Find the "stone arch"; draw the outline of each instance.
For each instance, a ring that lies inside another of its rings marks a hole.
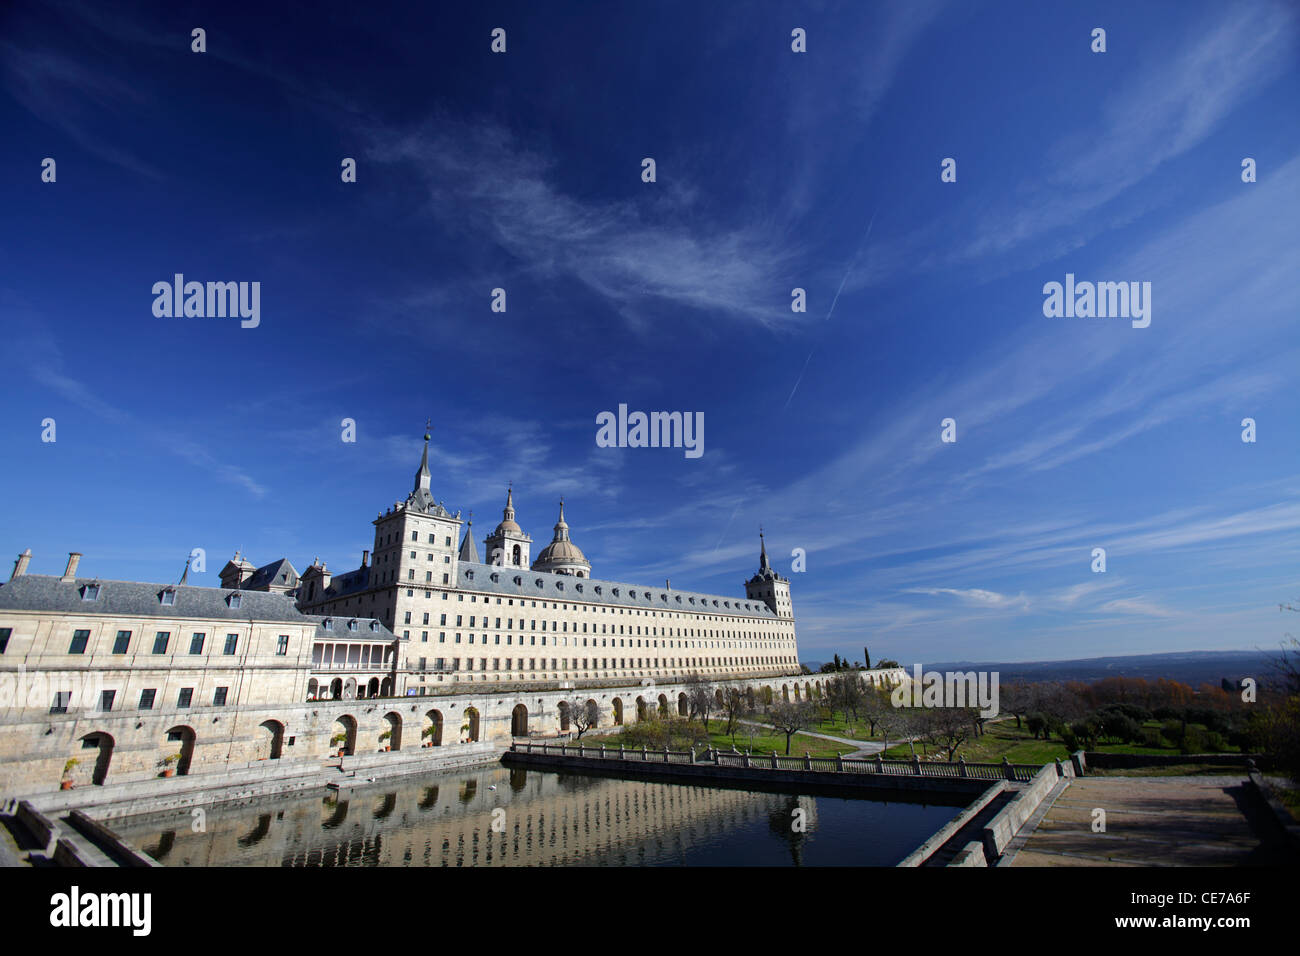
[[[771,705],[773,698],[773,690],[771,686],[764,686],[762,689],[762,700],[765,705]]]
[[[719,688],[715,690],[714,698],[715,696],[715,705],[719,708],[725,707],[725,698],[722,689]]]
[[[434,709],[427,712],[424,717],[424,725],[422,729],[422,738],[432,746],[442,746],[444,720],[440,710]]]
[[[685,692],[680,692],[678,696],[677,707],[678,711],[678,715],[684,717],[689,716],[689,709],[688,698]]]
[[[465,742],[477,742],[480,737],[480,715],[477,709],[471,706],[467,708],[464,713],[465,717],[464,723],[462,727],[462,731],[466,736]]]
[[[584,704],[590,719],[590,729],[596,728],[599,723],[599,706],[595,699],[588,699]]]
[[[378,677],[372,677],[366,686],[365,696],[368,698],[373,698],[378,696],[380,688],[380,682]]]
[[[357,699],[358,695],[358,685],[357,680],[353,677],[348,677],[343,685],[343,698],[348,700]]]
[[[528,737],[528,709],[523,703],[519,703],[513,708],[512,712],[511,733],[513,737]]]
[[[80,752],[73,758],[83,765],[89,765],[88,769],[84,769],[75,776],[83,780],[88,776],[92,785],[103,785],[108,774],[116,741],[110,734],[103,732],[94,732],[80,737]]]
[[[783,683],[781,690],[783,696],[784,702],[789,702],[790,699],[789,686]]]
[[[512,561],[514,566],[520,566],[522,554],[520,545],[514,544],[512,550]]]
[[[307,701],[315,700],[320,690],[320,685],[316,678],[312,678],[308,681],[307,690]]]
[[[570,731],[571,718],[569,705],[567,701],[559,701],[558,708],[559,731],[562,733]]]
[[[669,714],[669,706],[667,696],[662,693],[658,695],[658,712],[660,716],[667,717]]]
[[[611,704],[614,725],[619,726],[623,725],[623,703],[620,697],[614,697]]]
[[[757,705],[756,693],[753,687],[746,687],[744,693],[748,708],[751,710],[755,709]]]
[[[794,700],[797,702],[801,700],[801,693],[799,684],[796,682],[793,686],[794,696]]]
[[[387,732],[389,736],[386,741],[381,741],[381,746],[387,746],[392,751],[400,751],[402,740],[402,718],[396,711],[383,715],[383,732]]]
[[[258,725],[261,732],[257,747],[257,754],[258,758],[275,759],[280,759],[282,755],[284,732],[284,724],[277,720],[269,719]]]
[[[643,697],[639,696],[636,699],[636,712],[638,721],[643,721],[646,719],[647,713],[646,703]]]
[[[334,700],[338,700],[342,698],[343,688],[343,683],[341,678],[334,678],[329,685],[328,699]]]
[[[357,733],[357,721],[350,715],[345,714],[337,717],[333,723],[330,741],[332,748],[342,749],[344,755],[350,756],[355,753]]]
[[[390,697],[394,696],[392,690],[392,678],[386,677],[380,682],[379,696],[384,697]]]
[[[165,756],[175,756],[176,760],[172,763],[167,765],[174,769],[175,775],[180,776],[187,775],[190,769],[197,735],[192,727],[180,725],[169,728],[166,732],[164,740]]]

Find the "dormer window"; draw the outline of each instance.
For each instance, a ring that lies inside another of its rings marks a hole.
[[[518,586],[522,586],[522,576],[516,575],[513,579],[513,583]]]
[[[100,590],[100,585],[91,583],[83,586],[82,593],[82,599],[85,601],[94,601],[98,598]]]
[[[171,588],[167,588],[160,594],[160,604],[167,606],[175,606],[176,593],[175,590]]]
[[[348,621],[348,629],[351,631],[358,631],[358,623],[355,619]]]
[[[612,589],[612,593],[615,597],[619,595],[619,589],[616,587]]]
[[[598,585],[594,586],[594,588],[595,594],[601,594],[602,592],[602,586]]]
[[[499,574],[495,572],[490,574],[490,580],[495,583],[499,581]]]
[[[636,591],[634,590],[629,590],[629,597],[635,599],[636,597]]]
[[[242,595],[236,592],[229,595],[228,598],[228,604],[230,608],[237,609],[241,607],[242,603]]]
[[[563,582],[558,581],[557,580],[556,585],[557,590],[563,590],[564,588]]]
[[[543,580],[539,578],[535,580],[535,586],[539,588],[543,587]]]
[[[370,621],[370,630],[373,632],[377,632],[379,629],[379,621]]]
[[[575,585],[575,590],[579,592],[583,592],[583,584],[579,583]]]
[[[326,630],[332,630],[332,619],[327,618],[322,621],[322,627]]]
[[[681,603],[682,599],[681,595],[675,595],[677,603]]]

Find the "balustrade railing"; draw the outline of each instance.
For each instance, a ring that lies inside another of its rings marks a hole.
[[[514,752],[630,762],[710,765],[722,768],[762,769],[782,771],[811,771],[900,776],[917,776],[1027,782],[1042,768],[1037,765],[1010,764],[1005,758],[1001,764],[921,761],[918,756],[910,760],[884,759],[880,757],[866,758],[793,756],[711,749],[682,751],[659,749],[598,746],[523,742],[515,742],[509,749]]]

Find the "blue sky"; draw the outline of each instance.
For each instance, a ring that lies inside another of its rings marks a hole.
[[[1289,625],[1276,605],[1300,597],[1300,12],[1292,3],[1036,3],[582,4],[313,5],[311,14],[237,13],[238,3],[131,6],[18,2],[0,10],[0,311],[7,362],[0,435],[0,546],[34,551],[33,572],[60,573],[68,550],[84,551],[83,572],[108,578],[175,580],[191,547],[208,552],[207,582],[238,547],[254,561],[356,567],[377,513],[409,492],[426,417],[434,419],[433,492],[452,509],[474,510],[479,540],[499,519],[507,482],[537,550],[550,538],[559,499],[596,576],[736,594],[755,567],[760,523],[778,567],[790,573],[803,657],[824,660],[836,651],[911,661],[1053,659],[1172,650],[1274,647]],[[153,316],[151,286],[179,272],[194,280],[261,282],[261,323]],[[704,412],[706,452],[595,447],[595,415],[618,408]],[[1069,273],[1083,280],[1152,282],[1152,321],[1043,317],[1043,285]],[[207,53],[190,53],[191,28],[207,30]],[[357,183],[340,182],[342,157],[357,159]],[[507,53],[489,51],[492,28],[507,30]],[[792,288],[807,289],[808,312],[790,311]],[[40,182],[42,158],[57,160],[57,183]],[[1257,160],[1258,182],[1241,182],[1242,157]],[[1107,52],[1090,52],[1092,28],[1107,30]],[[957,159],[957,182],[939,181],[944,157]],[[1258,442],[1241,442],[1242,418],[1257,420]],[[945,417],[957,419],[957,443],[939,441]],[[793,28],[807,30],[807,53],[790,51]],[[341,419],[356,419],[357,442],[341,442]],[[640,181],[645,156],[657,160],[657,183]],[[790,572],[791,549],[806,549],[807,570]],[[1091,572],[1094,547],[1107,549],[1106,573]],[[56,419],[57,442],[41,442],[42,419]],[[489,309],[496,287],[507,289],[507,312]]]

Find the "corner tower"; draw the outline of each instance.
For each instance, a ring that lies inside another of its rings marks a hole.
[[[793,620],[793,613],[790,592],[789,580],[775,572],[771,566],[765,548],[765,540],[760,528],[760,567],[758,573],[745,583],[747,599],[763,601],[778,617]]]

